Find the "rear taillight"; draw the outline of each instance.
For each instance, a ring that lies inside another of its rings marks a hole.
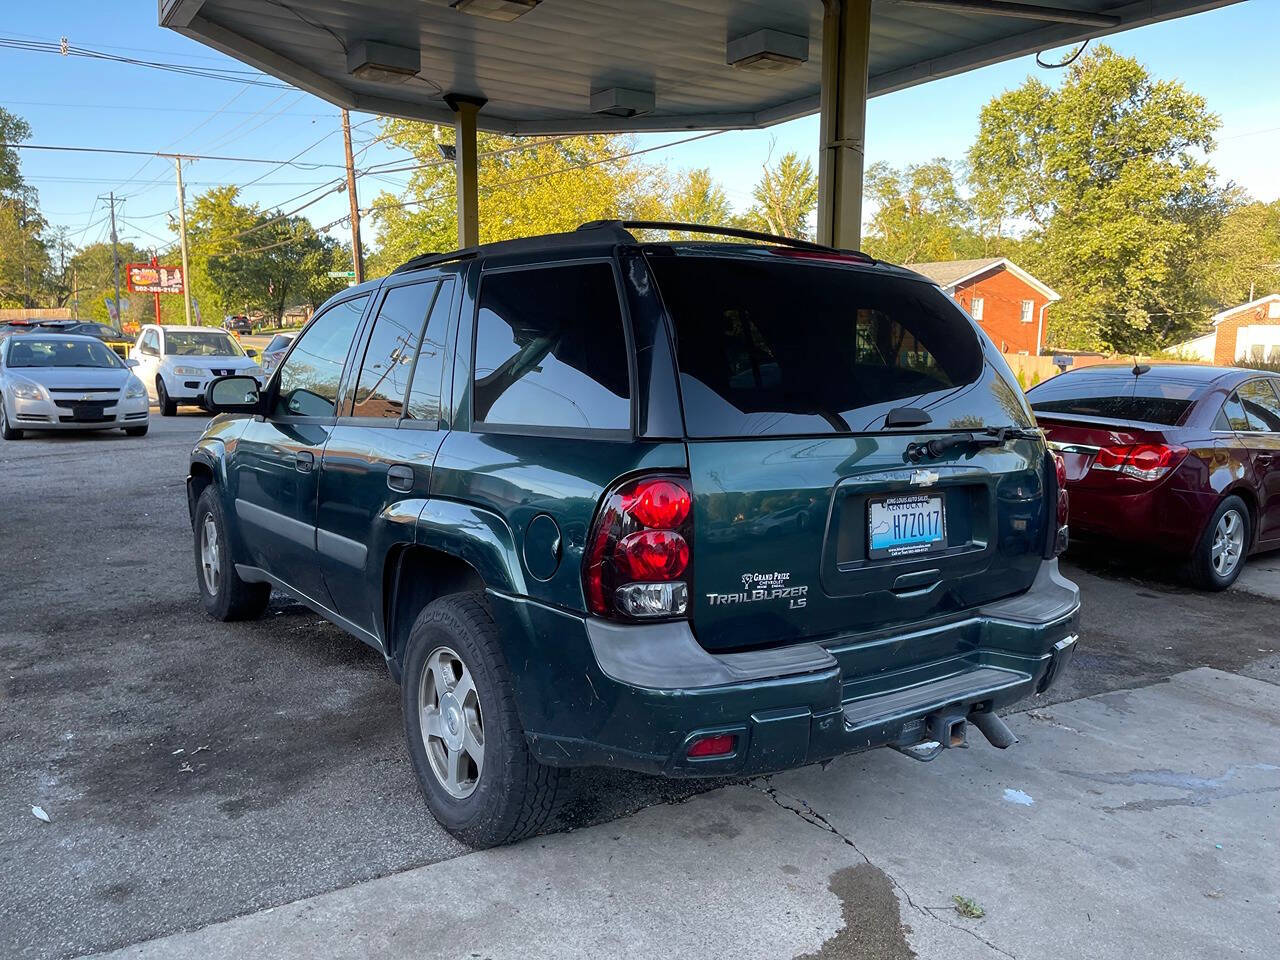
[[[1056,500],[1056,512],[1057,526],[1062,527],[1067,526],[1069,515],[1069,496],[1067,488],[1067,479],[1065,463],[1062,457],[1056,452],[1051,452],[1055,470],[1057,495]]]
[[[596,615],[618,619],[657,619],[684,616],[687,611],[691,569],[692,501],[687,479],[668,476],[650,476],[626,481],[606,494],[589,536],[583,571],[584,592],[589,610]]]
[[[1155,444],[1136,444],[1104,447],[1096,453],[1091,469],[1118,473],[1136,480],[1148,482],[1158,480],[1175,468],[1187,456],[1187,449],[1177,445]]]

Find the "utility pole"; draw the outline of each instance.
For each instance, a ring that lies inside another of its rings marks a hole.
[[[183,280],[185,319],[186,325],[191,325],[192,319],[192,309],[189,277],[187,236],[185,210],[185,194],[182,177],[182,155],[175,155],[177,189],[179,204],[179,223]]]
[[[349,198],[352,239],[352,248],[354,279],[357,284],[363,282],[363,263],[358,202],[356,190],[355,174],[351,139],[349,111],[344,108],[341,113],[345,152],[347,190]]]
[[[114,194],[112,191],[109,195],[111,226],[111,231],[114,283],[116,327],[117,331],[122,331],[122,314],[120,292],[120,264],[116,223]]]
[[[72,270],[72,300],[73,318],[79,319],[78,306],[79,306],[78,287],[78,273],[77,268],[73,261]]]

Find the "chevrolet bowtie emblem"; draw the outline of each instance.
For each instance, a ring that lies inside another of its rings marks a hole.
[[[914,470],[909,481],[912,485],[923,486],[931,486],[939,480],[941,476],[937,472],[925,469]]]

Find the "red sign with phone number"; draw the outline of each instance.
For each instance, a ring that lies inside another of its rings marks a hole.
[[[182,269],[178,266],[168,266],[145,264],[129,264],[126,266],[128,291],[135,293],[159,293],[182,294],[184,289]]]

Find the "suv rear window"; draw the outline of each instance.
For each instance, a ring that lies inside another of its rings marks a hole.
[[[666,254],[659,248],[649,256],[665,304],[674,322],[687,432],[697,437],[842,433],[867,430],[894,405],[925,404],[925,398],[978,381],[985,367],[980,342],[970,322],[954,303],[929,283],[849,267],[785,259],[785,255],[710,256]],[[994,416],[997,423],[1008,423],[1019,402],[1006,398],[1008,410]],[[953,426],[946,417],[934,416],[937,426]],[[981,421],[990,410],[966,411]]]
[[[1128,421],[1138,421],[1164,425],[1177,425],[1204,387],[1202,383],[1158,378],[1148,374],[1135,377],[1128,368],[1118,372],[1065,374],[1054,377],[1034,387],[1027,395],[1034,411],[1046,413],[1060,413]]]

